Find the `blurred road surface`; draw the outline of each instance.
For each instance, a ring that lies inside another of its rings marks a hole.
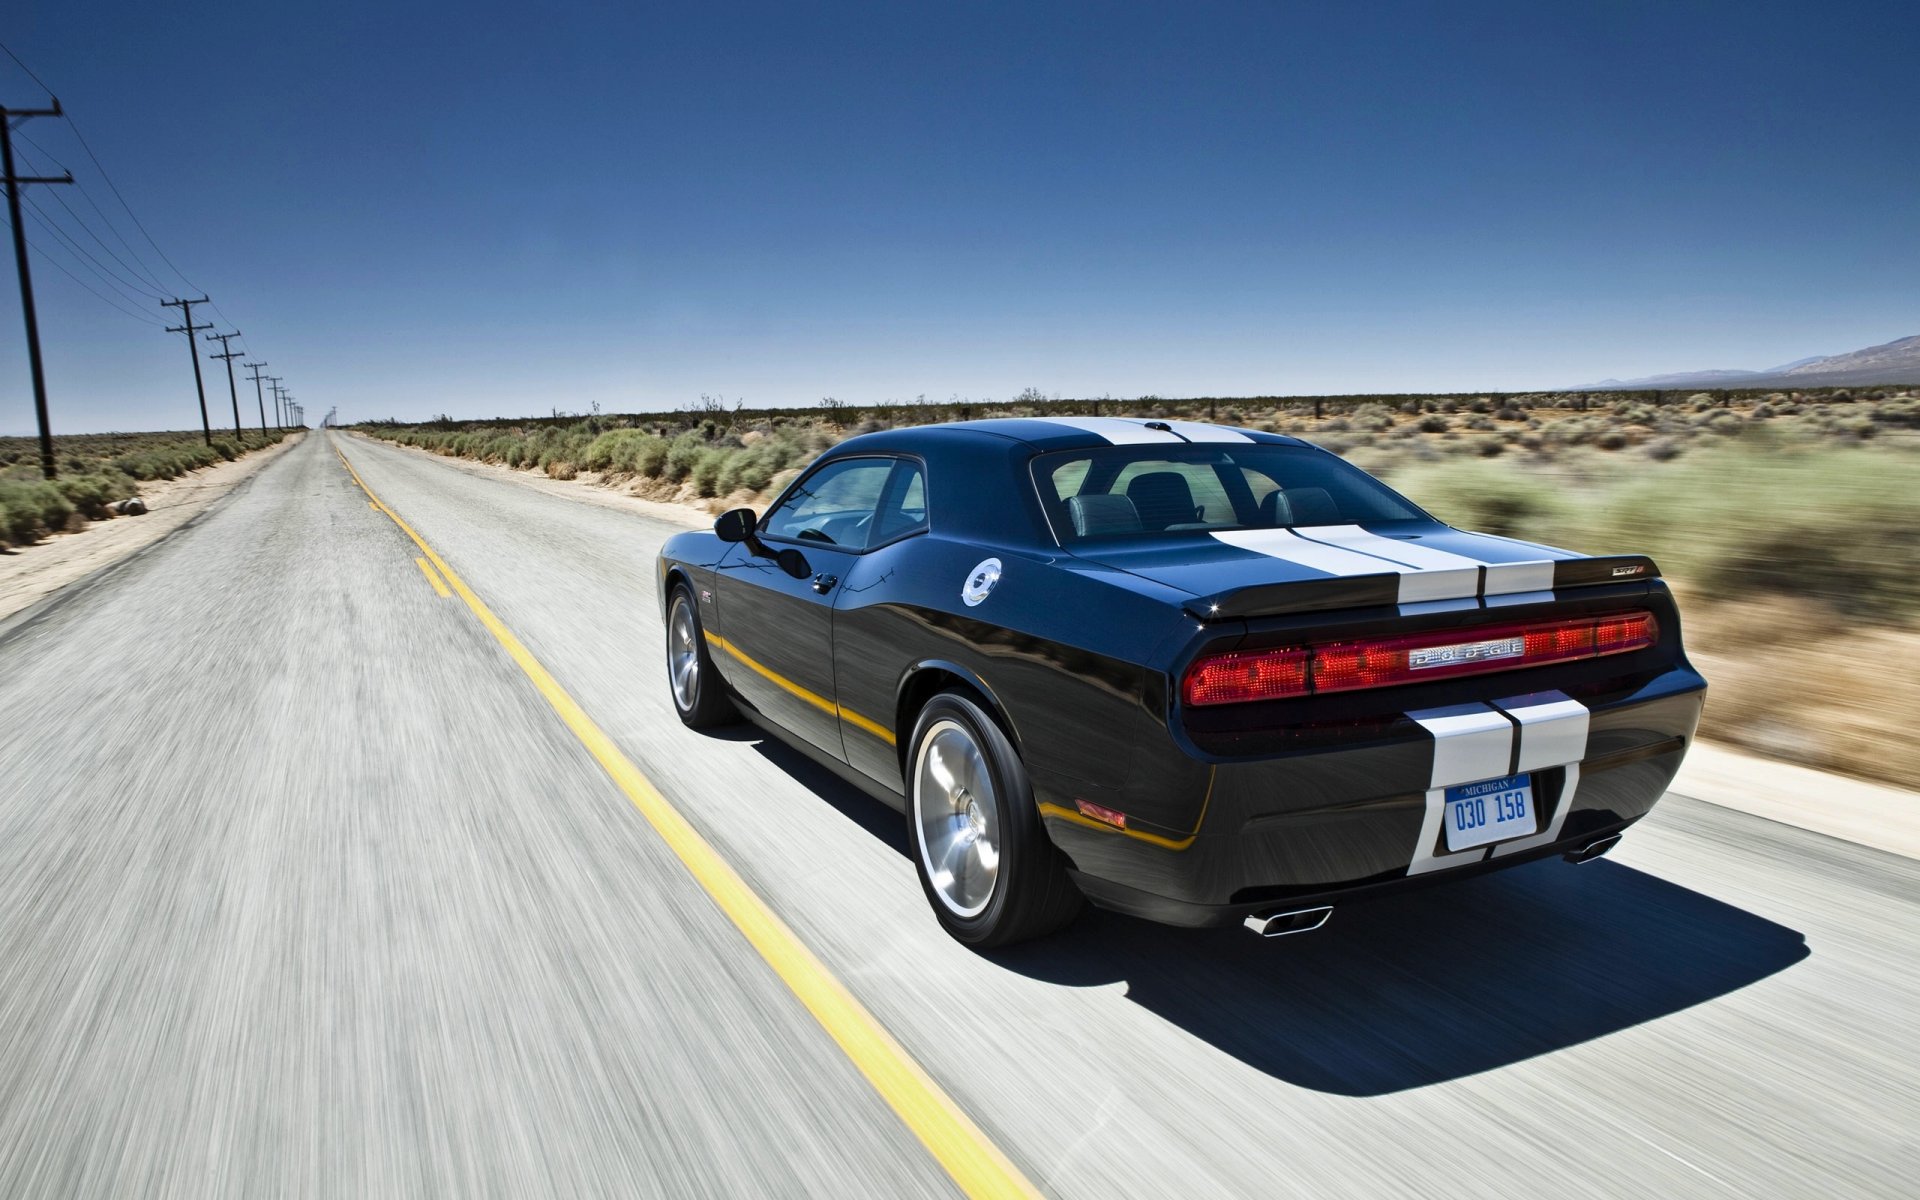
[[[1266,943],[1235,930],[1193,934],[1094,913],[1064,937],[983,957],[949,942],[920,897],[898,817],[754,732],[699,736],[677,725],[666,694],[651,560],[669,526],[470,474],[388,446],[326,434],[308,438],[182,532],[0,628],[0,1196],[942,1196],[957,1185],[705,893],[462,601],[439,596],[415,562],[419,551],[352,481],[333,448],[434,548],[999,1149],[1044,1193],[1062,1196],[1908,1196],[1920,1171],[1920,863],[1673,796],[1611,858],[1579,869],[1556,862],[1339,912],[1323,933]]]

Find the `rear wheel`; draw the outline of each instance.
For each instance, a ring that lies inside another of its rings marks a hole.
[[[917,868],[926,894],[943,926],[960,942],[983,949],[1038,937],[1062,928],[1076,917],[1083,902],[1041,824],[1024,766],[1002,730],[971,697],[955,692],[937,694],[921,712],[915,726],[908,765],[909,818]]]
[[[691,589],[683,583],[674,587],[669,604],[666,640],[667,669],[671,693],[679,718],[690,728],[705,728],[728,723],[737,719],[738,713],[712,666]]]

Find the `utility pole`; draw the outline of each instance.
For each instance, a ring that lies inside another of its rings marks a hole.
[[[16,174],[11,138],[13,123],[40,116],[57,117],[64,115],[56,96],[52,108],[43,110],[12,109],[0,104],[0,168],[3,172],[14,246],[38,427],[43,476],[51,481],[57,473],[49,420],[43,368],[27,247],[18,189],[22,184],[70,184],[74,181],[70,172],[62,177],[21,177]]]
[[[160,301],[162,307],[180,307],[183,313],[183,325],[179,327],[168,327],[167,332],[184,333],[189,345],[206,444],[211,446],[212,442],[197,344],[193,339],[196,331],[213,328],[211,323],[196,325],[191,321],[191,307],[195,304],[209,303],[208,298],[204,295],[197,300],[176,299],[169,301]]]
[[[281,399],[281,389],[280,385],[283,377],[267,376],[268,384],[268,390],[274,390],[276,397],[276,415],[275,424],[277,429],[285,429],[285,424]]]
[[[224,360],[229,378],[231,399],[235,424],[236,439],[243,443],[243,434],[237,400],[237,388],[234,380],[232,359],[244,356],[239,353],[231,351],[229,343],[231,339],[241,336],[238,330],[227,334],[210,334],[206,335],[208,341],[218,340],[222,344],[223,352],[219,354],[210,354],[209,357]]]
[[[267,428],[265,421],[263,395],[261,389],[261,383],[262,377],[259,373],[260,369],[270,364],[264,362],[259,363],[242,363],[241,365],[254,371],[251,379],[256,385],[256,397],[259,408],[262,425],[263,437]]]

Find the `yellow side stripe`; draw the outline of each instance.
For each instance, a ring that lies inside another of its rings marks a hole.
[[[897,744],[895,733],[869,718],[807,689],[760,663],[723,637],[703,630],[703,636],[709,644],[722,650],[761,676],[804,701],[841,718],[892,746]]]
[[[449,598],[451,593],[430,564],[423,558],[416,557],[415,561],[429,583],[441,598]]]
[[[656,788],[531,653],[418,534],[372,493],[336,445],[336,454],[368,499],[411,539],[534,684],[555,711],[712,898],[967,1196],[975,1197],[1039,1197],[1038,1191],[957,1105]]]

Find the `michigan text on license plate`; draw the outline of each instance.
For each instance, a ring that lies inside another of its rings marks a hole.
[[[1524,774],[1445,788],[1444,823],[1446,844],[1449,850],[1457,851],[1537,832],[1537,819],[1529,776]]]

